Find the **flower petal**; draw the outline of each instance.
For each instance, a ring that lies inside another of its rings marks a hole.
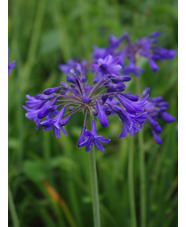
[[[108,125],[108,120],[104,111],[102,108],[102,107],[99,102],[96,102],[97,109],[98,113],[98,115],[97,115],[101,125],[103,126],[101,127],[107,127]]]

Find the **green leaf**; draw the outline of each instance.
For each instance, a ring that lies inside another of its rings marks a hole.
[[[57,30],[50,30],[43,34],[42,39],[41,37],[40,49],[39,51],[40,55],[46,55],[50,53],[60,49],[60,42],[59,42]]]
[[[34,161],[30,161],[28,160],[24,162],[23,168],[23,172],[26,176],[30,178],[34,181],[39,181],[45,179],[46,179],[45,167],[43,163]]]

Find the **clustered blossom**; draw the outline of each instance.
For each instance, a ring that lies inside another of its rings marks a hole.
[[[92,57],[95,59],[103,58],[108,55],[111,55],[119,58],[119,63],[122,67],[122,72],[125,74],[129,74],[131,73],[135,75],[135,76],[139,76],[144,70],[140,68],[136,65],[136,62],[139,57],[143,57],[147,59],[151,69],[155,72],[158,71],[158,67],[156,63],[157,60],[173,59],[176,55],[176,51],[174,50],[168,50],[163,48],[158,45],[157,45],[159,33],[160,32],[156,31],[154,32],[149,34],[145,37],[137,39],[133,44],[130,37],[129,33],[124,33],[121,37],[117,39],[114,35],[110,35],[109,40],[109,44],[107,47],[103,48],[99,48],[95,46],[94,45],[93,50]]]
[[[35,120],[37,130],[41,125],[45,131],[53,129],[54,137],[60,137],[61,131],[65,136],[67,134],[63,127],[67,124],[71,117],[71,116],[80,111],[84,114],[84,121],[78,143],[78,147],[86,146],[85,150],[89,152],[93,145],[100,151],[104,151],[104,148],[101,143],[108,143],[110,140],[97,135],[95,119],[98,119],[102,127],[108,127],[108,116],[116,115],[121,119],[122,125],[122,129],[119,138],[124,138],[129,132],[131,137],[136,132],[140,130],[147,117],[147,115],[143,108],[146,104],[148,93],[142,99],[134,95],[125,92],[126,87],[125,83],[131,79],[129,76],[120,74],[121,66],[118,62],[120,58],[113,58],[110,54],[104,58],[101,58],[94,62],[90,67],[94,75],[90,84],[88,84],[86,71],[82,64],[76,63],[74,61],[69,61],[66,66],[61,64],[60,69],[66,74],[66,82],[61,82],[59,86],[45,89],[42,94],[38,94],[34,97],[29,95],[26,96],[27,100],[25,103],[24,109],[27,111],[26,116],[29,120]],[[91,129],[87,129],[87,120],[88,116],[91,120]]]
[[[146,105],[144,106],[144,110],[147,114],[147,121],[149,122],[152,133],[154,139],[157,144],[162,144],[162,141],[158,134],[162,132],[162,129],[157,120],[159,119],[163,119],[165,122],[170,123],[175,121],[175,118],[166,112],[166,111],[168,104],[163,98],[164,97],[158,97],[148,98]],[[150,89],[151,88],[145,88],[143,92],[141,97],[143,98],[144,97],[149,93]]]
[[[132,80],[128,74],[132,73],[138,77],[144,70],[136,66],[136,62],[139,57],[144,57],[148,60],[150,67],[153,71],[157,71],[158,67],[156,63],[157,60],[171,59],[175,57],[176,53],[174,50],[167,50],[157,45],[159,33],[157,31],[139,39],[133,44],[128,33],[125,33],[118,39],[111,34],[109,38],[109,45],[104,48],[99,48],[95,46],[92,55],[93,59],[89,62],[82,60],[78,62],[74,59],[69,60],[66,64],[60,64],[59,69],[63,72],[66,77],[66,82],[62,82],[56,87],[46,89],[40,94],[34,96],[26,95],[27,101],[23,107],[27,112],[25,116],[30,120],[34,120],[37,129],[41,126],[44,131],[53,130],[54,136],[59,138],[61,133],[67,136],[67,133],[63,127],[68,123],[72,115],[81,112],[84,116],[84,120],[79,138],[77,144],[80,147],[85,146],[85,151],[89,152],[94,145],[99,151],[104,151],[103,143],[109,143],[110,139],[104,138],[98,135],[96,129],[96,118],[103,128],[108,126],[108,118],[116,114],[121,121],[122,125],[122,129],[118,137],[123,139],[129,133],[131,137],[137,132],[140,131],[145,121],[149,122],[148,126],[151,128],[153,137],[156,143],[161,144],[162,142],[158,134],[162,131],[161,127],[158,122],[160,118],[167,122],[172,122],[176,119],[166,112],[168,103],[164,101],[162,97],[148,98],[149,88],[146,88],[140,97],[126,92],[126,82]],[[87,118],[91,119],[91,127],[87,128]],[[90,84],[88,82],[88,76],[92,75]]]

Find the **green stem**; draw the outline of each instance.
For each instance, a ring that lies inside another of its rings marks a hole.
[[[140,149],[139,152],[139,158],[140,176],[140,192],[141,214],[141,227],[145,227],[146,225],[146,190],[145,173],[145,168],[144,153],[143,136],[143,129],[138,133],[139,145]]]
[[[8,194],[9,208],[12,219],[13,225],[14,227],[18,227],[20,226],[19,223],[18,217],[16,211],[15,205],[13,199],[12,193],[9,187],[8,189]]]
[[[70,40],[70,36],[68,33],[68,27],[66,22],[64,21],[66,20],[64,12],[62,12],[61,7],[62,4],[58,0],[56,1],[48,1],[48,4],[50,4],[51,12],[51,17],[56,28],[58,33],[58,37],[60,44],[60,46],[63,58],[65,59],[63,60],[67,60],[71,58]]]
[[[137,226],[136,221],[136,216],[135,205],[134,188],[133,170],[134,158],[133,160],[134,148],[134,142],[132,138],[130,140],[130,148],[128,156],[128,172],[129,188],[129,198],[130,208],[132,220],[132,227],[136,227]]]
[[[24,67],[23,75],[24,77],[26,76],[28,80],[30,77],[34,62],[36,58],[36,54],[38,46],[38,42],[39,44],[42,29],[42,25],[45,12],[46,2],[45,0],[41,1],[38,1],[37,6],[36,14],[35,19],[33,26],[32,34],[30,43],[28,51],[27,62],[25,69]]]
[[[146,188],[145,171],[145,155],[144,150],[143,133],[143,127],[142,129],[139,133],[138,131],[139,150],[139,163],[140,181],[140,211],[141,223],[141,227],[145,227],[146,225]],[[141,92],[140,83],[140,78],[136,78],[136,89],[139,96]]]
[[[95,147],[93,147],[89,152],[89,159],[90,175],[91,187],[92,197],[93,213],[94,223],[94,227],[99,227],[101,226],[100,217],[99,198],[98,191],[97,174],[96,166],[95,151]]]

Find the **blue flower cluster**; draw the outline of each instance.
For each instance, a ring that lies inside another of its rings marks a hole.
[[[135,75],[135,76],[139,76],[144,70],[140,68],[136,65],[136,62],[139,57],[143,57],[147,59],[151,69],[155,72],[158,71],[158,67],[156,63],[157,60],[173,59],[176,55],[176,51],[174,50],[167,50],[157,45],[158,40],[158,36],[161,34],[157,31],[154,32],[149,34],[145,37],[137,39],[133,44],[130,37],[129,33],[124,33],[121,37],[117,39],[114,35],[110,35],[109,40],[109,44],[107,47],[103,48],[99,48],[95,46],[94,45],[93,50],[92,57],[95,59],[103,58],[108,55],[111,55],[115,57],[119,57],[119,63],[122,67],[122,70],[124,74],[129,74],[131,73]],[[127,65],[126,63],[127,60]]]
[[[129,76],[120,75],[121,66],[118,63],[118,58],[114,58],[110,55],[103,59],[99,59],[91,65],[91,70],[95,73],[89,86],[87,80],[86,71],[82,64],[69,62],[66,67],[62,67],[66,75],[66,82],[61,82],[59,87],[49,88],[45,89],[42,94],[38,94],[34,97],[27,95],[26,106],[22,106],[27,110],[26,117],[30,120],[34,120],[37,128],[41,125],[45,131],[52,129],[55,137],[59,137],[61,131],[65,136],[67,134],[63,127],[69,121],[71,116],[79,111],[84,113],[84,121],[81,134],[78,142],[78,146],[86,146],[86,151],[89,151],[94,144],[102,152],[104,149],[101,143],[108,143],[110,140],[97,135],[96,130],[95,118],[97,117],[102,127],[108,127],[108,116],[111,115],[117,114],[121,120],[123,125],[122,130],[119,136],[121,138],[125,137],[129,132],[131,136],[136,132],[140,130],[147,117],[147,115],[142,108],[145,106],[148,95],[141,99],[134,95],[125,93],[126,86],[125,83],[130,80]],[[92,121],[91,130],[89,131],[86,126],[88,114]],[[96,80],[98,76],[100,79]]]
[[[65,136],[67,133],[63,127],[67,124],[71,116],[81,111],[84,115],[84,120],[81,133],[77,143],[79,147],[85,146],[86,152],[90,151],[93,145],[100,151],[104,151],[103,143],[108,143],[111,139],[104,138],[96,133],[96,117],[102,127],[107,127],[109,116],[117,115],[122,123],[122,129],[118,137],[123,139],[129,133],[131,137],[137,132],[140,131],[145,121],[149,121],[153,136],[157,144],[161,144],[161,138],[157,135],[161,132],[161,128],[157,121],[158,118],[161,118],[167,122],[171,122],[176,119],[166,112],[167,103],[161,97],[151,98],[148,97],[149,88],[145,89],[141,97],[126,92],[126,82],[132,80],[128,73],[132,73],[137,76],[143,71],[135,65],[136,58],[140,55],[147,58],[152,70],[157,71],[157,66],[154,60],[172,59],[175,55],[175,51],[171,50],[166,50],[156,45],[154,45],[157,41],[158,32],[154,32],[144,38],[138,39],[133,45],[130,39],[129,35],[125,33],[117,40],[112,34],[109,39],[109,46],[105,48],[101,49],[94,47],[92,62],[70,60],[65,64],[59,65],[60,70],[66,75],[66,82],[62,82],[56,87],[46,89],[40,94],[34,96],[26,95],[27,100],[23,108],[27,111],[26,116],[29,120],[34,120],[36,124],[36,129],[43,127],[44,132],[52,129],[55,137],[60,137],[61,131]],[[87,128],[87,118],[91,119],[91,129]],[[88,84],[87,75],[92,74],[91,82]],[[124,62],[125,58],[129,59],[129,64],[125,67]],[[126,43],[124,47],[119,44],[125,39]]]

